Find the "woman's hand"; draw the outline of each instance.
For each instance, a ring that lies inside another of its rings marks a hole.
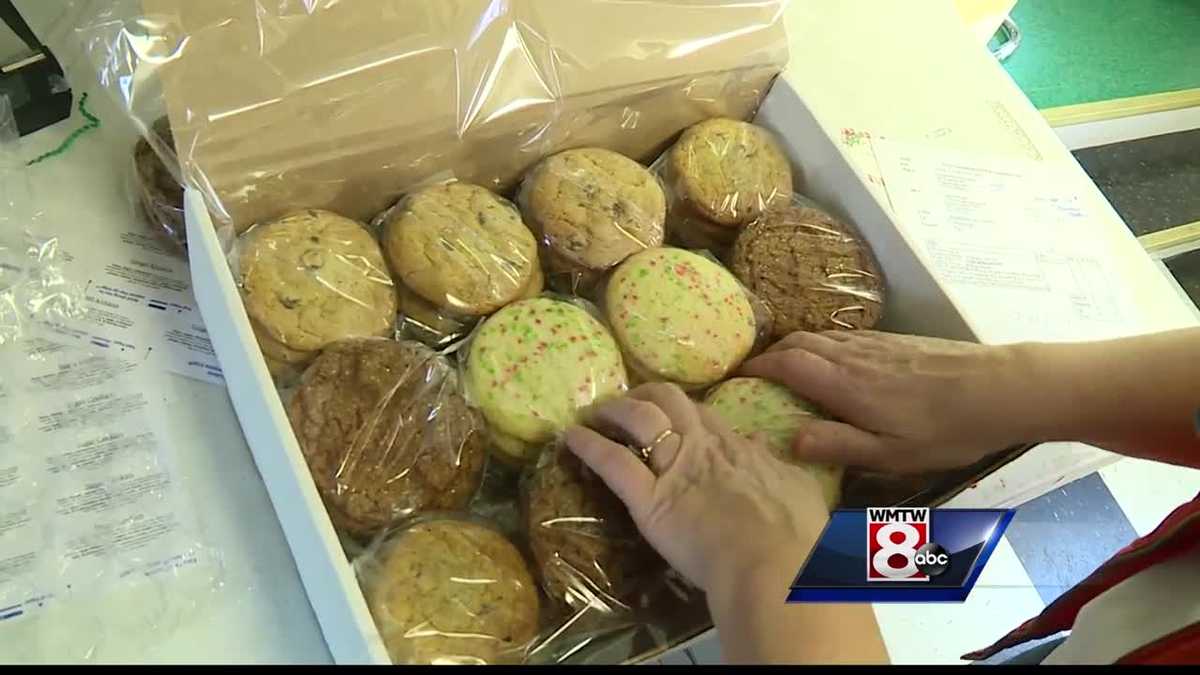
[[[627,397],[597,406],[589,423],[598,431],[578,426],[567,431],[567,446],[621,498],[644,537],[678,571],[703,590],[720,637],[724,658],[730,663],[887,663],[887,656],[870,605],[786,604],[787,590],[829,518],[818,482],[809,472],[777,460],[761,441],[741,438],[709,410],[696,404],[674,385],[653,384],[637,388]],[[646,464],[631,448],[610,439],[617,438],[649,455]]]
[[[821,421],[807,425],[794,440],[794,453],[802,460],[847,464],[899,473],[909,473],[965,466],[990,453],[1018,443],[1038,440],[1039,420],[1045,411],[1034,409],[1036,368],[1026,346],[1000,347],[866,331],[792,334],[743,366],[741,374],[773,380],[790,388],[795,394],[818,405],[841,422]]]
[[[775,459],[762,442],[739,437],[709,410],[693,402],[677,386],[651,383],[634,389],[627,397],[602,404],[593,411],[590,428],[576,427],[567,431],[567,446],[621,498],[644,537],[677,570],[703,590],[734,583],[759,570],[766,571],[778,585],[777,600],[781,604],[791,577],[797,572],[823,528],[828,516],[817,480],[806,471]],[[649,466],[629,448],[649,448]],[[610,439],[626,441],[629,447]]]

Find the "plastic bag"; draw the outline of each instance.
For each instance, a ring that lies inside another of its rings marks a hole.
[[[94,3],[77,32],[104,88],[147,134],[165,99],[187,183],[200,189],[217,220],[241,230],[293,208],[324,208],[365,222],[410,188],[447,169],[463,180],[506,194],[535,162],[564,149],[603,146],[643,162],[652,161],[683,128],[716,115],[748,119],[787,60],[787,39],[782,20],[785,0],[700,0],[684,3],[630,3],[623,0],[379,0],[366,12],[358,3],[159,0],[140,2]]]
[[[333,343],[308,367],[288,404],[288,414],[302,451],[332,519],[343,532],[364,540],[418,511],[464,509],[480,486],[486,458],[486,433],[481,415],[467,406],[458,389],[458,375],[451,363],[420,343],[373,339],[355,339]]]
[[[713,118],[690,127],[655,165],[663,176],[671,201],[669,227],[673,241],[690,248],[708,248],[722,259],[741,228],[760,216],[772,205],[788,199],[793,190],[793,177],[790,163],[772,133],[761,127],[737,119]]]
[[[187,245],[184,209],[184,192],[179,177],[178,166],[170,167],[167,162],[174,159],[173,151],[168,159],[159,154],[159,150],[144,138],[139,138],[134,149],[130,179],[130,190],[135,208],[153,231],[161,235],[174,251],[186,257]],[[160,148],[173,147],[173,139],[168,118],[162,117],[153,124],[153,133],[158,139]]]
[[[590,296],[603,274],[637,252],[662,245],[665,234],[666,198],[662,184],[656,176],[633,160],[604,148],[579,148],[556,154],[540,162],[523,180],[518,201],[532,228],[538,233],[552,288],[562,293]]]
[[[794,461],[792,450],[792,442],[798,432],[811,421],[826,418],[823,412],[815,406],[798,398],[787,388],[769,381],[755,378],[733,378],[716,386],[709,391],[704,401],[739,434],[748,437],[757,433],[762,434],[768,447],[778,458],[809,470],[818,479],[827,508],[834,509],[840,501],[844,467],[833,465],[817,465]]]
[[[56,234],[46,230],[34,194],[29,172],[20,149],[21,143],[12,107],[7,96],[0,96],[0,346],[15,343],[27,336],[40,325],[61,323],[79,317],[83,312],[83,287],[64,277],[61,257]]]
[[[523,508],[530,545],[542,587],[549,598],[559,609],[577,612],[584,609],[615,613],[638,606],[638,594],[661,576],[665,564],[642,538],[623,503],[566,448],[557,447],[543,454],[523,486]]]
[[[604,293],[604,309],[613,333],[621,347],[631,374],[639,381],[668,381],[690,390],[703,388],[723,379],[750,355],[763,334],[771,331],[768,317],[755,311],[756,305],[751,296],[730,272],[713,260],[699,253],[673,248],[656,248],[634,255],[619,266],[608,280]]]
[[[474,317],[487,315],[523,296],[534,282],[539,265],[536,241],[516,207],[485,188],[460,182],[452,182],[421,189],[406,197],[382,218],[381,242],[386,256],[400,283],[439,310],[461,316]]]
[[[851,225],[841,221],[807,198],[795,194],[789,203],[772,207],[740,232],[730,257],[730,266],[736,276],[770,308],[775,319],[774,336],[780,338],[792,332],[873,328],[881,319],[885,307],[886,282],[872,251]]]
[[[363,224],[330,212],[306,209],[257,226],[238,238],[229,259],[241,291],[243,300],[264,356],[275,361],[294,365],[310,362],[324,346],[344,338],[389,336],[394,332],[398,298],[380,246]]]
[[[529,567],[517,547],[487,522],[477,518],[447,514],[427,514],[385,535],[355,565],[368,605],[394,664],[481,665],[522,662],[529,643],[537,634],[541,603]]]
[[[470,401],[482,411],[490,427],[493,456],[507,462],[519,464],[535,461],[543,446],[576,421],[583,407],[620,395],[627,389],[626,367],[613,336],[583,302],[547,296],[511,304],[484,321],[461,351],[466,392]]]

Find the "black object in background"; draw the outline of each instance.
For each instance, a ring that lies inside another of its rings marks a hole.
[[[72,105],[72,93],[66,81],[62,67],[50,51],[41,43],[15,8],[11,0],[0,0],[0,18],[30,49],[32,54],[9,64],[0,63],[0,96],[6,96],[11,104],[19,134],[23,136],[70,117]]]

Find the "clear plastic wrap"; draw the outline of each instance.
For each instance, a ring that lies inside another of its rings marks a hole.
[[[277,220],[255,226],[237,239],[229,260],[242,293],[244,304],[264,355],[275,362],[295,365],[310,362],[325,345],[346,338],[388,336],[393,334],[397,312],[397,294],[380,247],[365,225],[330,212],[311,209],[293,212]]]
[[[688,248],[707,248],[723,260],[740,229],[760,216],[772,205],[786,200],[793,192],[793,176],[790,163],[772,134],[764,128],[738,119],[714,118],[689,127],[655,165],[667,186],[670,205],[668,229],[672,241]]]
[[[578,419],[581,410],[594,403],[620,395],[627,389],[627,376],[620,350],[606,327],[583,301],[547,296],[513,303],[483,322],[460,353],[468,399],[483,412],[489,425],[494,456],[511,463],[527,463],[535,460],[543,447]]]
[[[468,407],[459,390],[457,371],[449,360],[421,344],[376,338],[347,340],[333,343],[308,367],[286,406],[293,429],[331,518],[340,530],[363,541],[417,511],[465,509],[479,488],[486,458],[486,430],[481,415]]]
[[[623,503],[565,447],[558,446],[543,454],[524,482],[522,506],[531,549],[542,588],[550,600],[561,610],[576,612],[586,609],[615,613],[637,607],[639,594],[662,577],[665,563],[642,538]]]
[[[700,253],[672,248],[656,248],[634,255],[619,266],[608,280],[604,292],[604,309],[613,333],[623,352],[631,375],[638,381],[668,381],[690,390],[703,388],[725,378],[761,343],[761,335],[770,333],[769,315],[756,311],[756,302],[731,273],[714,260]]]
[[[517,547],[487,521],[465,515],[426,514],[381,537],[355,564],[368,604],[392,660],[396,665],[480,665],[521,663],[538,630],[541,603],[529,566]]]
[[[795,194],[788,203],[774,206],[741,230],[729,259],[733,273],[770,308],[775,319],[774,336],[780,338],[792,332],[872,328],[881,320],[886,300],[886,282],[873,252],[852,226],[838,219],[811,200]]]
[[[540,267],[535,239],[514,205],[485,188],[461,182],[449,182],[423,188],[408,195],[378,220],[384,254],[397,278],[408,290],[443,313],[453,316],[472,317],[485,316],[522,297],[536,281]]]
[[[834,509],[840,501],[844,466],[816,465],[794,461],[791,446],[797,432],[813,420],[825,418],[824,413],[812,404],[798,398],[785,387],[762,379],[738,377],[728,380],[712,388],[703,401],[733,428],[735,432],[748,437],[760,433],[768,447],[778,458],[810,470],[819,482],[828,508]]]
[[[0,346],[16,342],[28,335],[40,324],[58,324],[79,317],[83,311],[83,287],[64,277],[62,269],[63,261],[56,234],[48,231],[37,206],[29,171],[26,167],[16,123],[8,96],[0,96]]]
[[[506,193],[536,161],[567,148],[600,146],[648,163],[681,131],[702,120],[719,116],[748,119],[787,60],[787,42],[782,19],[785,0],[696,0],[685,3],[631,3],[624,0],[379,0],[367,12],[357,3],[242,0],[125,0],[96,4],[77,31],[105,89],[148,132],[166,100],[186,182],[201,189],[217,220],[242,230],[291,208],[322,208],[366,221],[411,187],[446,169],[465,181]]]
[[[546,261],[550,286],[557,291],[574,295],[591,296],[604,273],[635,253],[662,245],[665,235],[666,197],[660,179],[635,161],[604,148],[578,148],[559,153],[543,160],[528,173],[521,184],[518,202],[530,225],[539,236],[543,257]]]
[[[157,233],[178,253],[186,257],[187,251],[186,229],[184,215],[184,190],[179,178],[179,168],[167,165],[176,158],[173,152],[165,158],[156,148],[173,148],[173,139],[168,118],[160,117],[152,126],[153,135],[159,140],[157,145],[152,144],[144,138],[139,138],[134,147],[129,184],[130,193],[136,210],[151,230]]]

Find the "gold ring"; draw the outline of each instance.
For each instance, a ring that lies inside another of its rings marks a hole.
[[[667,429],[659,434],[651,444],[645,447],[639,448],[638,452],[642,460],[645,464],[649,465],[654,450],[660,443],[676,433],[672,429]]]

